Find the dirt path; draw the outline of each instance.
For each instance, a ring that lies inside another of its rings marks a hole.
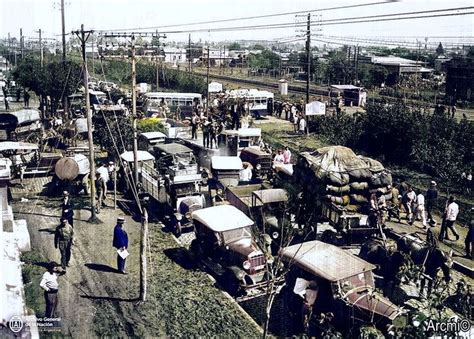
[[[186,250],[175,243],[171,236],[162,231],[160,224],[150,222],[150,246],[148,254],[148,297],[145,303],[137,303],[139,284],[139,256],[140,224],[127,215],[125,228],[129,236],[129,255],[126,268],[128,275],[116,274],[116,251],[111,247],[113,230],[117,215],[125,215],[122,211],[105,208],[98,216],[104,223],[95,224],[87,223],[90,213],[86,210],[76,210],[74,223],[75,239],[70,265],[65,276],[59,278],[60,288],[57,315],[62,318],[61,335],[83,338],[102,336],[124,337],[135,336],[214,336],[218,335],[252,337],[258,336],[258,331],[254,325],[208,278],[206,274],[196,269],[189,261]],[[14,202],[13,206],[16,219],[26,219],[30,233],[32,250],[39,253],[47,261],[52,260],[60,262],[59,250],[54,248],[54,230],[58,223],[60,212],[58,199],[37,198],[24,202]],[[39,281],[33,281],[29,288],[39,288]]]

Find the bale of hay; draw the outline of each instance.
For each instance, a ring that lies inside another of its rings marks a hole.
[[[369,201],[367,197],[361,194],[350,194],[350,203],[354,205],[356,205],[367,204]]]
[[[329,184],[337,186],[343,186],[348,185],[350,181],[349,176],[349,175],[345,173],[331,172],[329,173],[327,173],[326,177]]]
[[[350,201],[350,197],[347,195],[345,195],[341,197],[329,195],[326,195],[325,198],[329,201],[337,205],[339,205],[343,206],[348,205]]]
[[[333,195],[336,194],[340,194],[349,193],[350,189],[350,187],[349,185],[339,186],[328,185],[326,186],[326,190],[329,194]]]
[[[369,182],[371,186],[376,188],[381,187],[387,186],[392,184],[392,176],[390,172],[386,171],[383,171],[379,173],[374,173],[371,177]]]
[[[390,192],[390,190],[386,187],[381,187],[377,188],[373,188],[369,190],[370,195],[371,194],[375,193],[380,192],[385,195],[386,194]]]
[[[366,191],[369,187],[369,183],[367,182],[350,182],[349,185],[351,192],[359,192]]]

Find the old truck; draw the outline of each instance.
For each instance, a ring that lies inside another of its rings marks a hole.
[[[141,180],[144,191],[165,207],[165,214],[168,218],[169,225],[175,234],[179,236],[184,228],[192,227],[191,218],[191,213],[205,206],[206,200],[204,193],[201,189],[203,178],[193,153],[191,149],[183,145],[175,143],[169,144],[158,144],[153,147],[156,160],[156,165],[154,169],[149,166],[142,166]]]
[[[286,285],[282,291],[283,299],[295,324],[300,324],[310,336],[323,336],[317,331],[322,319],[318,318],[322,314],[332,313],[334,317],[332,325],[339,329],[344,329],[348,331],[355,326],[366,324],[376,324],[379,329],[387,331],[390,326],[401,327],[407,325],[407,317],[404,309],[395,305],[382,295],[375,291],[373,271],[375,266],[338,247],[319,241],[311,241],[286,247],[281,250],[282,259],[289,272],[285,276]]]
[[[278,239],[282,231],[284,221],[290,222],[286,212],[286,204],[288,200],[288,194],[284,189],[278,188],[271,188],[267,185],[263,184],[255,184],[233,187],[228,187],[225,193],[226,200],[231,204],[236,207],[254,220],[259,230],[268,234],[272,240]],[[273,250],[278,248],[278,246],[272,246]],[[277,244],[273,240],[271,244]]]
[[[254,178],[261,178],[259,179],[271,178],[272,174],[272,158],[271,154],[266,152],[262,150],[257,146],[243,148],[239,156],[243,162],[247,162],[251,164],[253,168],[252,173]]]
[[[190,254],[197,261],[202,264],[214,274],[231,294],[238,295],[245,293],[250,293],[250,290],[262,286],[265,282],[265,277],[267,258],[257,245],[252,230],[254,223],[249,217],[232,205],[221,205],[202,209],[192,212],[192,217],[195,229],[196,238],[192,242],[190,246]]]

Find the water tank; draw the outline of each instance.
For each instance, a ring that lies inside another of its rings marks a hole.
[[[64,157],[57,162],[55,166],[55,172],[58,177],[62,180],[72,180],[76,179],[80,175],[87,175],[90,171],[90,164],[88,158],[84,155],[80,154],[76,154],[76,155],[68,157]]]
[[[280,79],[279,82],[279,89],[280,95],[288,95],[288,84],[287,80],[283,79]]]

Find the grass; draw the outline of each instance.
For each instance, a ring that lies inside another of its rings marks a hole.
[[[258,331],[248,319],[236,308],[235,304],[225,297],[221,292],[209,279],[206,274],[199,270],[190,262],[186,249],[178,247],[170,235],[162,232],[157,225],[150,224],[150,253],[148,257],[148,297],[146,302],[137,304],[113,302],[99,302],[97,309],[101,310],[95,314],[94,325],[98,336],[109,336],[118,334],[117,328],[121,330],[129,336],[141,336],[198,337],[239,337],[252,338],[260,336]],[[121,315],[118,317],[110,317],[110,312]]]
[[[23,263],[22,274],[24,286],[26,306],[34,311],[35,315],[43,315],[45,308],[45,304],[42,289],[38,287],[45,270],[42,266],[47,260],[36,251],[30,251],[22,254],[20,259]]]

